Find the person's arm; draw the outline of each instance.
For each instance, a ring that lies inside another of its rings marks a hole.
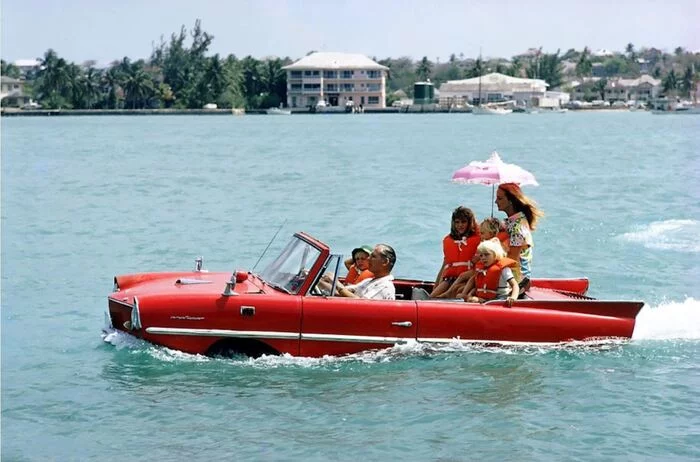
[[[442,274],[446,264],[446,260],[444,257],[441,265],[436,277],[435,284],[434,282],[434,287],[438,287],[437,286],[442,279]]]
[[[518,282],[517,282],[515,277],[508,279],[508,285],[509,285],[511,289],[511,293],[509,296],[506,300],[506,306],[511,307],[514,301],[518,299],[519,293],[519,287]]]
[[[473,295],[475,291],[475,276],[472,276],[467,282],[462,292],[461,298],[464,298],[466,302],[468,300],[467,299]]]
[[[337,282],[336,287],[336,293],[340,296],[348,298],[360,298],[353,291],[351,286],[346,286],[339,282]]]
[[[515,261],[517,263],[511,268],[516,280],[516,282],[520,281],[522,277],[520,261],[520,256],[521,250],[526,246],[513,246],[511,245],[507,253],[507,257]]]
[[[344,264],[346,268],[346,269],[350,270],[350,269],[354,262],[353,261],[352,257],[350,257],[344,260]]]

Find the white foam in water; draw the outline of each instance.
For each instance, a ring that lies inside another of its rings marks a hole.
[[[700,221],[688,219],[676,219],[653,222],[646,225],[642,225],[633,231],[623,234],[621,238],[631,242],[640,243],[648,248],[666,250],[673,250],[685,252],[700,252],[700,241],[697,240],[697,236],[700,235]]]
[[[684,301],[680,302],[671,301],[662,303],[655,307],[645,305],[638,315],[632,340],[649,339],[700,339],[700,301],[693,298],[688,298]]]

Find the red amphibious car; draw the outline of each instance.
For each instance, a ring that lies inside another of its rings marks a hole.
[[[241,271],[230,273],[203,271],[200,259],[194,271],[147,273],[115,276],[114,291],[108,296],[109,316],[112,327],[153,343],[189,353],[216,355],[221,354],[242,354],[252,356],[267,354],[286,354],[312,357],[350,354],[365,350],[385,348],[401,342],[446,343],[451,342],[513,344],[533,343],[544,344],[612,338],[630,338],[643,301],[603,301],[587,297],[588,279],[533,279],[525,297],[508,308],[502,300],[479,304],[455,300],[420,299],[414,294],[432,290],[432,282],[400,278],[395,279],[396,301],[352,299],[330,296],[316,286],[321,274],[333,273],[338,281],[343,256],[331,253],[327,245],[304,233],[296,233],[278,257],[260,274]]]

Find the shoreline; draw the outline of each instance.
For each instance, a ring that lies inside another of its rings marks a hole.
[[[206,115],[210,116],[219,115],[237,116],[248,115],[269,115],[265,109],[253,110],[231,109],[91,109],[34,109],[26,110],[18,108],[2,108],[0,115],[4,117],[40,117],[63,116],[130,116],[137,115],[141,116],[160,115]],[[471,114],[471,111],[463,108],[443,108],[432,105],[415,106],[370,109],[366,108],[363,113],[368,114],[392,114],[405,113],[410,114],[433,113],[450,113]],[[338,114],[357,115],[351,112],[334,108],[316,112],[311,112],[306,108],[291,108],[291,115],[312,115],[316,114],[323,115]],[[567,112],[632,112],[627,108],[618,108],[603,107],[599,108],[569,108]]]

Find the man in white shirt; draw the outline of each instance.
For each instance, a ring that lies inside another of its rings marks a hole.
[[[364,280],[357,284],[346,286],[339,282],[336,284],[336,293],[341,296],[351,298],[395,300],[395,288],[392,282],[394,278],[391,272],[396,260],[396,255],[393,248],[385,244],[378,244],[371,253],[369,259],[369,270],[374,274],[373,278]],[[328,276],[323,276],[322,281],[332,285],[332,279]]]

